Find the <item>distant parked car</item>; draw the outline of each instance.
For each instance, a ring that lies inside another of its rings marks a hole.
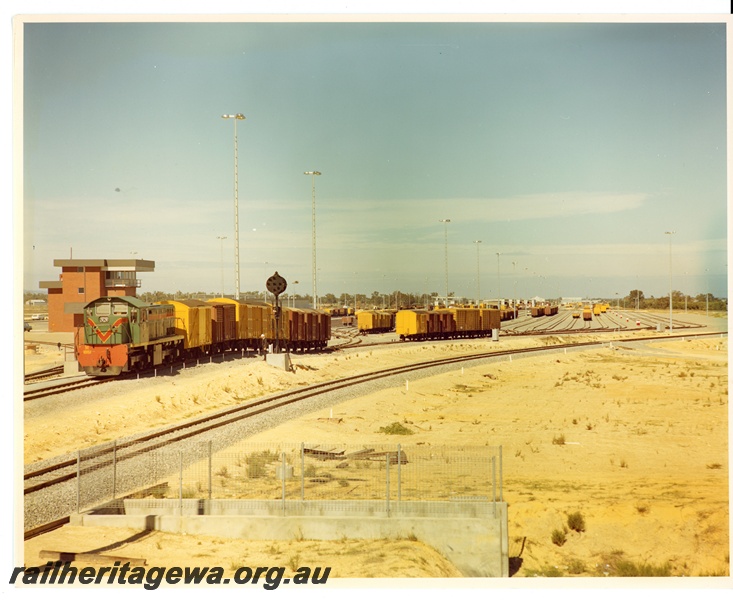
[[[33,314],[31,317],[32,320],[45,320],[45,316],[42,314],[40,314],[36,313],[38,314]]]
[[[32,330],[30,323],[24,322],[24,332],[28,332]]]

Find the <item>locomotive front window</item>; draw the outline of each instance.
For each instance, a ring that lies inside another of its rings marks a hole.
[[[109,315],[111,311],[111,306],[108,302],[104,304],[97,304],[95,308],[96,314],[99,315]]]
[[[128,311],[127,308],[127,304],[123,303],[114,303],[112,306],[113,313],[116,315],[126,315]]]

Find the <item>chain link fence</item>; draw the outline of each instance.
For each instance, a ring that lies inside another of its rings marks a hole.
[[[184,501],[197,500],[235,501],[280,500],[284,505],[293,501],[326,503],[330,509],[336,509],[344,501],[383,501],[388,510],[391,503],[422,501],[440,504],[447,502],[479,502],[494,503],[503,501],[502,450],[500,446],[438,446],[399,444],[339,445],[304,443],[286,443],[276,444],[242,443],[223,451],[213,452],[211,443],[188,445],[182,450],[173,450],[165,446],[143,451],[130,451],[113,443],[78,453],[76,495],[77,512],[94,509],[112,513],[124,511],[123,499],[137,498],[139,505],[160,506],[162,501],[178,500],[182,509]]]

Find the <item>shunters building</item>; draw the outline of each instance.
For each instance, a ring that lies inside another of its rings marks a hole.
[[[142,284],[138,278],[138,272],[153,272],[156,262],[148,260],[126,259],[111,260],[105,259],[55,259],[53,265],[62,269],[58,281],[40,281],[38,287],[48,289],[48,331],[53,332],[74,332],[76,328],[83,327],[83,306],[89,302],[103,296],[136,296],[137,289]]]

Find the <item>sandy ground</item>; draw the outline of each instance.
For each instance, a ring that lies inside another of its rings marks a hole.
[[[515,576],[623,576],[644,565],[666,575],[729,576],[729,488],[727,338],[658,342],[642,352],[620,344],[586,352],[554,355],[458,370],[335,406],[254,436],[251,441],[322,440],[327,443],[380,443],[480,445],[503,445],[504,496],[509,506],[510,567]],[[25,463],[189,417],[279,389],[444,355],[467,353],[492,345],[485,341],[439,345],[406,344],[331,355],[296,357],[296,373],[281,372],[259,361],[191,369],[176,377],[164,377],[153,383],[123,385],[112,395],[25,420]],[[444,558],[418,541],[402,540],[320,542],[308,540],[287,542],[242,542],[120,530],[64,528],[25,543],[26,565],[40,564],[38,550],[51,549],[79,552],[112,546],[108,554],[146,558],[149,564],[164,566],[262,564],[332,566],[331,577],[456,577],[460,575]],[[377,430],[397,420],[415,432],[412,436],[387,436]],[[497,349],[543,344],[535,337],[499,341]],[[584,519],[583,531],[573,531],[568,524],[568,515],[578,511]],[[29,371],[41,362],[44,353],[26,356]]]

